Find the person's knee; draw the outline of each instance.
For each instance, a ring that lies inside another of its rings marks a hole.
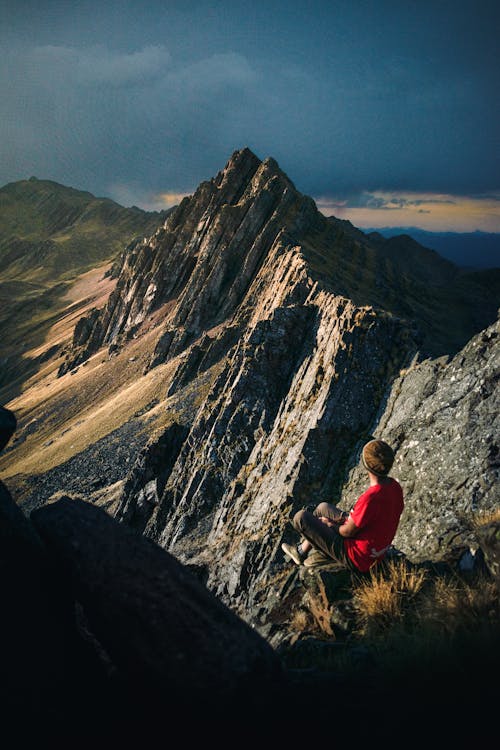
[[[329,517],[330,513],[329,514],[330,508],[331,506],[326,502],[322,502],[316,506],[315,513],[313,513],[317,516],[320,516]]]
[[[294,527],[297,531],[302,531],[303,526],[303,522],[304,516],[309,512],[303,508],[295,513],[292,523]]]

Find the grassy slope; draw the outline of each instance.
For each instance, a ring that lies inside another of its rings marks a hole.
[[[109,259],[122,249],[124,244],[138,235],[151,233],[161,220],[162,215],[158,213],[147,213],[135,207],[123,208],[109,199],[96,198],[89,193],[66,187],[50,181],[32,179],[13,183],[0,189],[0,267],[3,279],[18,279],[41,282],[68,277],[76,271],[86,270],[92,266]]]
[[[30,368],[26,358],[20,359],[23,352],[41,343],[66,306],[64,296],[73,282],[82,274],[96,267],[106,268],[135,237],[151,234],[164,218],[164,214],[145,212],[137,208],[123,208],[109,199],[97,198],[89,193],[66,187],[54,182],[32,179],[9,184],[0,189],[0,325],[2,332],[0,386],[11,381],[14,374],[29,374]]]

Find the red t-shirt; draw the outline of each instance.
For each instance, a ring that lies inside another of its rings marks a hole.
[[[344,539],[347,555],[356,567],[362,572],[369,570],[376,562],[384,557],[394,538],[404,506],[402,488],[396,480],[391,478],[389,483],[372,485],[359,497],[351,511],[349,516],[359,529],[358,535],[354,538],[348,538]]]

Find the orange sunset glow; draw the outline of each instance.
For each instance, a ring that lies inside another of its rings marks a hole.
[[[338,200],[326,198],[317,198],[316,202],[320,211],[327,216],[333,215],[339,218],[350,220],[355,226],[379,228],[390,226],[416,227],[431,231],[444,231],[467,232],[478,230],[486,232],[500,232],[500,196],[475,197],[441,194],[409,192],[393,192],[375,191],[371,193],[365,193],[355,200]]]

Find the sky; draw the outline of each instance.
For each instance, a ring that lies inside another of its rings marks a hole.
[[[500,44],[500,4],[487,0],[411,0],[247,1],[165,0],[0,0],[0,185],[34,176],[112,198],[123,205],[157,210],[173,205],[223,168],[234,150],[248,146],[261,160],[271,155],[300,191],[313,197],[323,213],[349,219],[358,227],[415,226],[435,231],[500,231]]]

